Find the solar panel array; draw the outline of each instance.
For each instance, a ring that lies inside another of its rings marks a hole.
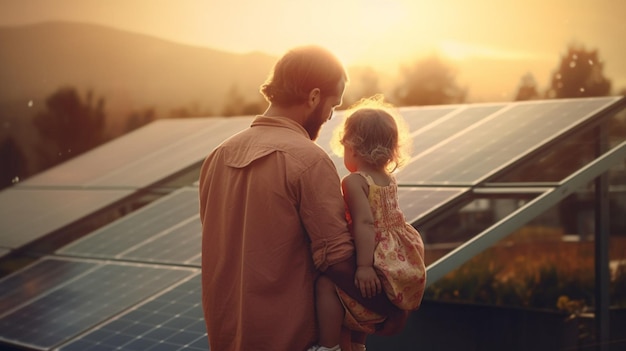
[[[61,248],[54,253],[0,280],[0,342],[41,350],[209,350],[200,304],[200,246],[201,232],[198,210],[197,182],[182,188],[112,222]],[[556,139],[569,130],[591,119],[600,111],[617,102],[620,98],[593,98],[589,99],[542,101],[518,103],[439,106],[401,109],[411,132],[415,153],[409,164],[397,173],[400,204],[409,223],[418,223],[443,208],[465,197],[482,181],[513,165],[516,160]],[[154,123],[0,193],[0,249],[15,249],[193,165],[199,164],[209,151],[225,138],[248,126],[252,117],[228,119],[200,119],[165,121]],[[318,144],[330,153],[331,130],[342,122],[339,114],[323,128]],[[340,174],[346,174],[341,157],[332,156]]]

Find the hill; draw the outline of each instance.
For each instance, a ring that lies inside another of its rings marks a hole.
[[[167,114],[171,109],[195,104],[203,109],[211,109],[218,112],[229,89],[235,86],[246,98],[259,99],[258,87],[265,79],[276,58],[261,53],[237,54],[176,43],[149,36],[91,24],[60,22],[52,22],[32,25],[0,28],[0,104],[29,101],[40,102],[62,86],[71,86],[82,92],[91,89],[96,96],[105,98],[108,111],[120,112],[127,110],[151,107]]]
[[[105,134],[111,139],[127,131],[129,114],[153,109],[156,118],[168,118],[175,109],[220,113],[228,93],[234,88],[249,102],[263,99],[258,90],[277,58],[260,53],[237,54],[172,42],[149,36],[92,24],[61,22],[51,22],[22,26],[0,27],[0,146],[0,165],[2,178],[24,178],[54,164],[49,146],[45,144],[32,122],[35,115],[46,108],[45,99],[62,88],[72,87],[83,97],[91,90],[96,99],[103,98],[105,103]],[[79,129],[71,133],[82,133]]]

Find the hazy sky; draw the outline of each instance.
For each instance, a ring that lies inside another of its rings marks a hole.
[[[292,46],[311,43],[321,44],[334,51],[347,64],[369,64],[380,70],[393,69],[427,53],[436,52],[449,56],[461,65],[461,71],[470,69],[477,59],[494,61],[518,77],[525,72],[532,72],[540,82],[545,81],[570,42],[582,43],[589,49],[598,49],[605,64],[605,73],[617,87],[626,87],[626,18],[626,0],[427,0],[178,0],[0,0],[0,25],[13,25],[55,20],[67,20],[102,24],[185,43],[236,52],[261,51],[278,55]],[[470,80],[486,75],[483,69],[465,74]]]

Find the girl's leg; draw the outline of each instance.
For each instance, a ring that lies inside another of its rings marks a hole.
[[[351,338],[351,350],[354,351],[365,351],[365,346],[366,342],[367,334],[362,332],[352,331]]]
[[[320,335],[319,340],[319,345],[330,348],[340,344],[341,337],[341,333],[344,316],[344,309],[338,296],[335,289],[335,284],[327,277],[323,275],[318,278],[316,285],[316,303],[317,317]]]
[[[351,351],[351,335],[352,331],[347,328],[342,326],[341,333],[341,339],[340,346],[342,351]]]

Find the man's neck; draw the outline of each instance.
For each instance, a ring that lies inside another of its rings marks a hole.
[[[287,107],[278,106],[269,104],[271,105],[267,109],[263,114],[263,116],[270,117],[283,117],[291,119],[298,123],[302,125],[306,117],[306,111],[304,106],[298,105]]]

